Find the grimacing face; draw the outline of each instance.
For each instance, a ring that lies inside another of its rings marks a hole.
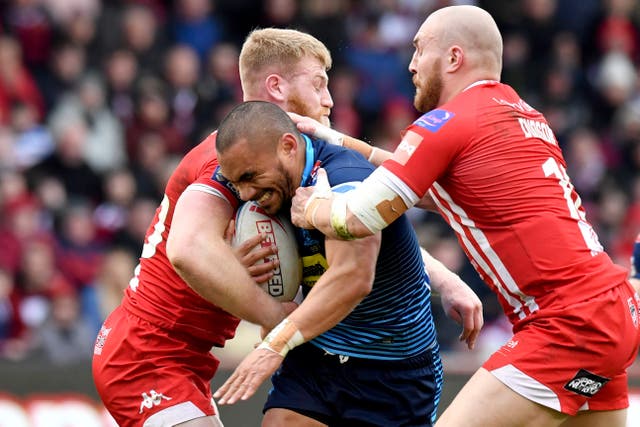
[[[257,202],[267,213],[272,215],[288,207],[298,185],[293,173],[279,156],[275,150],[267,149],[251,149],[246,142],[239,142],[218,155],[218,159],[220,166],[220,171],[234,186],[239,191],[241,199],[245,201],[252,200]]]

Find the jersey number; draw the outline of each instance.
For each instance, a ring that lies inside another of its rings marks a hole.
[[[141,258],[150,258],[155,255],[157,245],[162,242],[164,232],[166,228],[165,222],[169,209],[169,204],[170,202],[166,194],[165,194],[160,205],[160,210],[158,214],[156,223],[153,226],[153,231],[146,240],[143,246]],[[129,283],[129,287],[134,291],[136,291],[139,282],[140,264],[138,264],[134,271],[134,276]]]
[[[554,177],[558,179],[558,182],[563,191],[563,195],[566,201],[571,217],[576,220],[586,245],[591,251],[592,255],[602,252],[603,248],[595,232],[590,224],[586,221],[586,214],[581,204],[581,197],[574,192],[574,188],[566,171],[563,166],[558,164],[554,158],[548,158],[543,165],[542,168],[546,177]],[[576,194],[576,198],[573,201],[572,194]]]

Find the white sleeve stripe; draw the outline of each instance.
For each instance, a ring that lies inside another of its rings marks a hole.
[[[407,208],[411,207],[421,199],[405,184],[400,179],[384,168],[377,168],[370,176],[366,178],[358,188],[354,191],[342,196],[347,198],[347,205],[350,210],[370,232],[375,233],[379,232],[389,224],[385,220],[378,211],[377,206],[384,201],[390,201],[400,196]],[[333,219],[331,224],[335,227]]]
[[[407,207],[412,207],[422,199],[414,191],[398,177],[384,167],[379,167],[366,179],[368,179],[374,176],[383,184],[390,188],[395,193],[400,196]]]
[[[217,189],[200,183],[195,183],[189,185],[183,192],[192,191],[198,191],[206,193],[221,198],[231,205],[232,205],[228,198],[224,193]]]
[[[450,225],[463,239],[465,245],[476,262],[493,281],[500,293],[509,303],[521,319],[527,314],[522,311],[523,303],[532,313],[539,309],[535,298],[522,292],[502,261],[492,248],[486,236],[475,224],[461,207],[457,205],[443,187],[438,184],[434,183],[430,192],[441,213],[447,217]],[[465,227],[469,231],[470,236],[474,239],[475,245],[470,241],[464,231]],[[477,252],[476,247],[480,250],[484,256]],[[443,204],[443,199],[447,203],[448,207]],[[485,259],[493,267],[490,268]],[[493,273],[494,269],[497,275]]]

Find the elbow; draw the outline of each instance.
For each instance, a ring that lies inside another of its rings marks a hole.
[[[166,243],[166,254],[169,261],[177,273],[182,277],[185,271],[188,270],[188,265],[192,257],[189,256],[190,251],[185,246],[183,242],[185,238],[172,238],[170,235]]]
[[[355,299],[361,300],[368,296],[372,291],[375,274],[375,271],[370,272],[372,273],[360,271],[355,276],[354,274],[348,282],[352,289],[353,294]]]

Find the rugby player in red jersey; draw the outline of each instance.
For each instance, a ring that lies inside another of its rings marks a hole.
[[[628,403],[627,369],[636,357],[640,340],[639,317],[640,300],[627,279],[627,271],[613,263],[600,244],[566,170],[566,164],[554,134],[542,114],[524,102],[512,88],[499,82],[502,63],[502,37],[493,19],[485,10],[472,6],[454,6],[437,10],[425,20],[414,38],[415,51],[409,67],[416,90],[414,106],[425,114],[408,127],[391,157],[346,198],[330,194],[320,175],[316,189],[299,187],[293,202],[292,219],[297,226],[319,229],[330,236],[350,239],[368,235],[383,229],[410,207],[431,199],[458,236],[459,243],[484,281],[494,290],[513,326],[514,336],[482,365],[438,420],[435,426],[572,426],[625,426]],[[363,146],[366,157],[376,158],[370,147]],[[337,136],[349,146],[354,140]]]

